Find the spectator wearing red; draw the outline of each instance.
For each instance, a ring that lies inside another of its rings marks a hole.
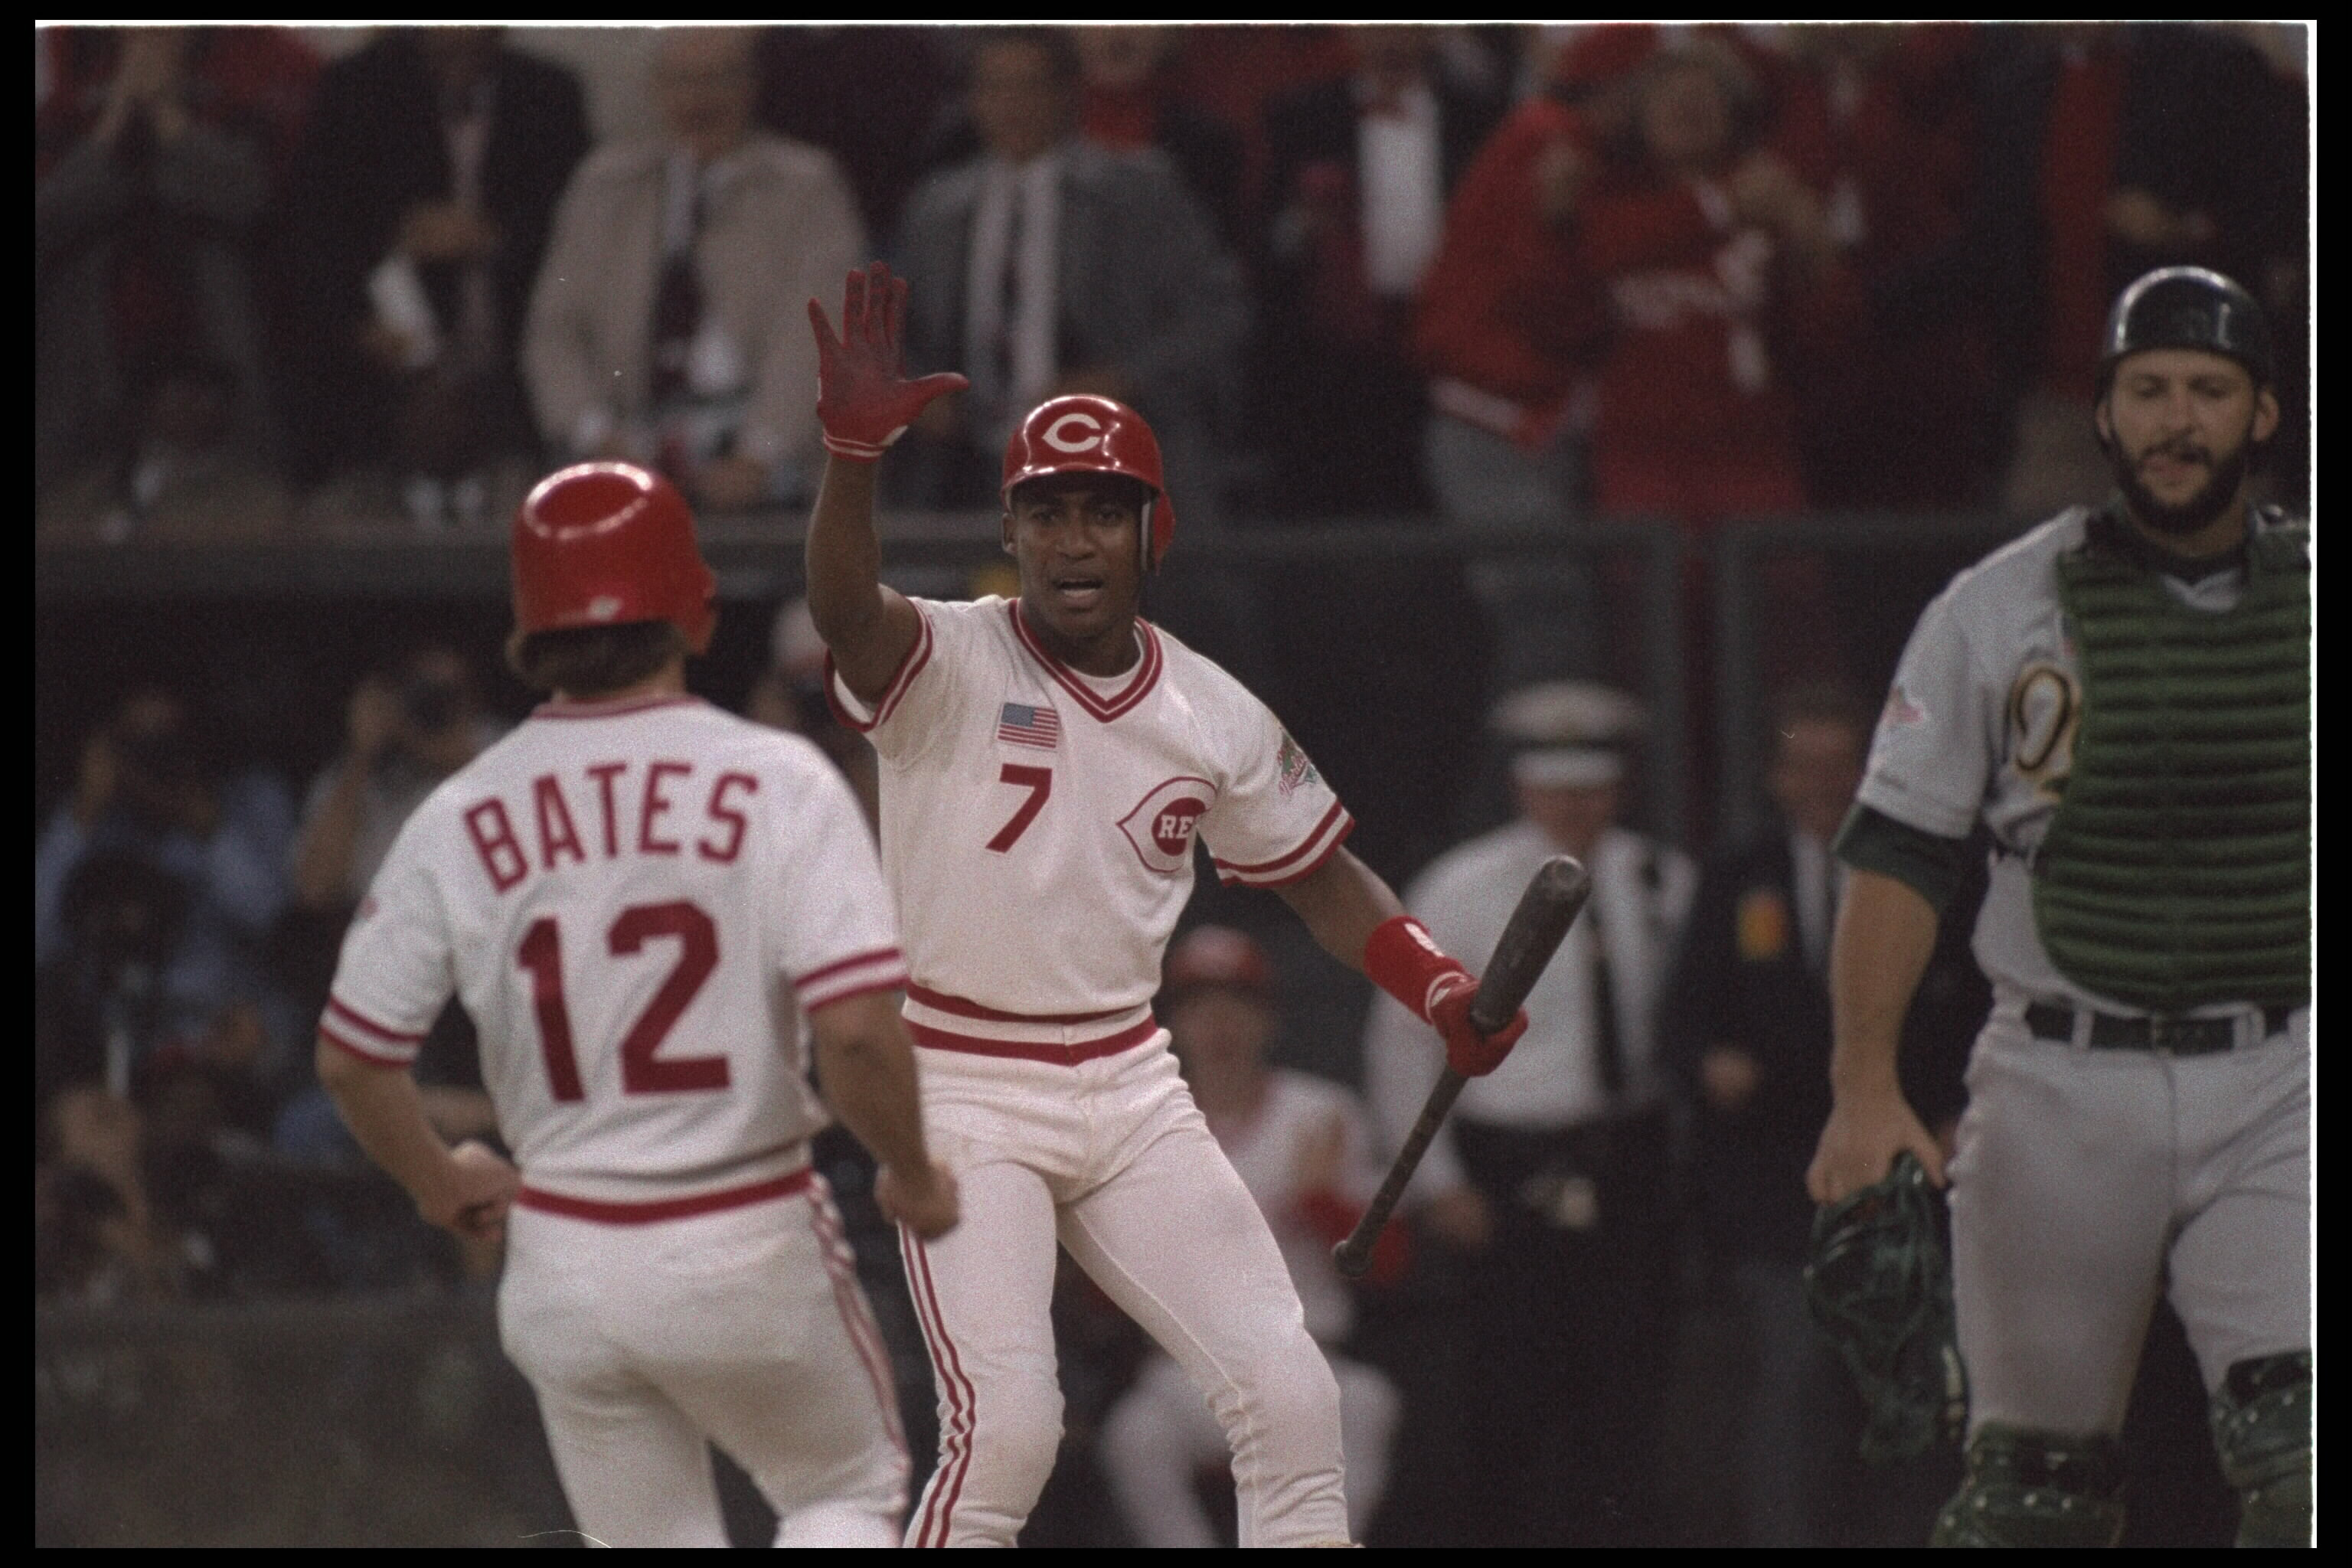
[[[149,511],[176,480],[231,453],[245,460],[275,460],[278,444],[258,261],[261,227],[283,161],[298,136],[317,61],[297,36],[279,28],[56,29],[36,37],[35,472],[37,488],[97,462],[121,477],[129,517]]]
[[[1579,257],[1607,290],[1613,331],[1598,374],[1591,445],[1595,500],[1604,514],[1669,516],[1688,524],[1797,512],[1807,503],[1785,359],[1798,352],[1828,353],[1842,335],[1847,296],[1824,202],[1765,140],[1768,102],[1754,68],[1723,37],[1696,35],[1664,46],[1642,67],[1626,135],[1598,171],[1580,213]]]
[[[1264,185],[1266,160],[1263,131],[1264,106],[1285,94],[1346,72],[1350,64],[1340,26],[1229,24],[1187,27],[1181,48],[1171,63],[1170,94],[1232,129],[1243,137],[1244,201],[1255,205]]]
[[[1966,222],[1976,176],[1974,84],[1982,52],[1979,29],[1966,24],[1887,25],[1795,26],[1781,29],[1775,140],[1825,195],[1829,232],[1843,266],[1863,290],[1951,242]],[[1990,390],[1990,369],[1980,334],[1967,321],[1950,320],[1913,332],[1857,332],[1836,356],[1814,355],[1795,384],[1806,486],[1812,505],[1828,510],[1936,510],[1961,508],[1980,499],[1990,457],[1979,433]]]
[[[1176,28],[1158,25],[1078,26],[1070,30],[1079,63],[1080,87],[1078,130],[1087,140],[1115,151],[1134,152],[1156,148],[1169,159],[1190,191],[1213,219],[1226,247],[1238,250],[1244,241],[1244,152],[1242,137],[1226,124],[1176,94],[1174,85],[1184,36]]]
[[[1874,285],[1882,323],[1905,326],[1970,313],[1990,353],[1996,378],[1994,434],[2008,448],[1999,488],[2004,508],[2021,517],[2105,497],[2113,478],[2090,421],[2101,311],[2126,281],[2157,266],[2192,263],[2247,279],[2276,320],[2302,322],[2307,177],[2305,101],[2299,83],[2274,71],[2258,50],[2220,28],[2190,24],[2084,25],[2002,31],[1981,74],[1976,139],[1979,160],[1969,219],[1950,244]]]
[[[1552,85],[1507,118],[1465,171],[1449,204],[1443,243],[1423,283],[1411,350],[1431,381],[1423,452],[1426,479],[1450,525],[1468,531],[1552,531],[1571,542],[1584,510],[1585,468],[1580,416],[1589,414],[1591,372],[1609,326],[1605,298],[1580,256],[1580,204],[1599,161],[1607,129],[1622,121],[1625,74],[1655,44],[1654,27],[1608,26],[1585,30],[1555,58]],[[1573,560],[1473,563],[1472,581],[1496,632],[1495,689],[1600,669],[1600,600],[1588,563]]]

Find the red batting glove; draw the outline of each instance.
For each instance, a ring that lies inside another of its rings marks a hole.
[[[1483,1076],[1498,1067],[1528,1025],[1524,1009],[1493,1036],[1482,1036],[1469,1020],[1469,1011],[1477,991],[1477,981],[1460,963],[1440,950],[1419,921],[1401,915],[1385,921],[1373,931],[1363,954],[1364,972],[1374,983],[1435,1027],[1445,1042],[1449,1067],[1466,1077]]]
[[[904,377],[902,342],[908,285],[878,262],[847,275],[841,336],[836,337],[821,305],[813,298],[807,306],[818,346],[820,387],[818,411],[825,447],[833,455],[856,461],[876,461],[933,399],[970,384],[960,374],[938,374],[909,381]]]
[[[1432,1005],[1430,1020],[1445,1042],[1449,1068],[1465,1077],[1484,1076],[1499,1067],[1528,1026],[1528,1019],[1524,1008],[1518,1010],[1512,1020],[1493,1035],[1482,1036],[1470,1020],[1470,1010],[1477,994],[1477,983],[1465,974],[1457,983],[1443,988]]]

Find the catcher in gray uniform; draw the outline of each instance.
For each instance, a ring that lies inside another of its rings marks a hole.
[[[1937,1544],[2109,1545],[2123,1526],[2118,1434],[2157,1290],[2167,1288],[2201,1364],[2221,1467],[2242,1500],[2241,1544],[2305,1544],[2311,1534],[2312,1371],[2309,1156],[2310,575],[2308,530],[2248,500],[2248,462],[2279,423],[2268,331],[2254,300],[2218,273],[2177,267],[2145,275],[2120,296],[2106,324],[2096,417],[2121,492],[2101,510],[2069,509],[1959,575],[1920,617],[1879,721],[1865,783],[1836,847],[1852,870],[1832,946],[1833,1107],[1808,1179],[1815,1201],[1827,1204],[1881,1179],[1906,1149],[1950,1190],[1956,1331],[1970,1391],[1967,1480],[1937,1521]],[[1974,949],[1996,995],[1967,1075],[1970,1096],[1949,1166],[1896,1087],[1896,1038],[1968,834],[1981,818],[1995,847]]]

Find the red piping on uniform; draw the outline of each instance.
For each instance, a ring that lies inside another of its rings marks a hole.
[[[1276,889],[1295,885],[1314,875],[1341,846],[1352,832],[1355,825],[1351,817],[1309,861],[1296,869],[1276,877],[1244,879],[1220,873],[1220,884],[1232,885],[1237,883],[1261,889]]]
[[[868,733],[887,719],[930,656],[934,641],[929,619],[918,605],[919,636],[901,660],[868,718],[860,718],[850,711],[836,691],[837,670],[829,649],[824,659],[824,689],[827,705],[837,721],[856,732]]]
[[[949,1417],[940,1443],[946,1456],[928,1485],[915,1544],[919,1547],[944,1545],[950,1531],[952,1514],[969,1468],[976,1423],[976,1395],[940,1310],[923,1243],[902,1228],[901,1242],[910,1291],[936,1368],[948,1393]]]
[[[530,717],[533,719],[575,720],[606,718],[673,706],[703,706],[702,699],[688,694],[665,694],[601,702],[571,702],[551,700],[534,709]]]
[[[837,991],[827,991],[816,996],[803,995],[799,999],[804,1012],[812,1013],[866,995],[900,992],[905,977],[903,969],[895,969],[885,977],[848,985]]]
[[[874,1323],[856,1279],[852,1258],[836,1213],[824,1189],[813,1182],[806,1194],[822,1260],[831,1282],[837,1309],[852,1344],[868,1374],[889,1439],[904,1465],[909,1458],[896,1402],[895,1384],[886,1353],[879,1350],[879,1330]]]
[[[992,1058],[1029,1060],[1070,1067],[1121,1052],[1153,1037],[1160,1028],[1156,1019],[1149,1016],[1132,1027],[1105,1038],[1071,1045],[991,1039],[942,1031],[909,1019],[906,1024],[916,1043],[924,1047]]]
[[[1055,1026],[1073,1026],[1124,1016],[1134,1010],[1133,1005],[1093,1013],[1075,1014],[1029,1015],[1002,1011],[910,983],[906,990],[908,999],[938,1011],[981,1021]]]
[[[794,982],[796,987],[805,987],[829,975],[881,960],[899,960],[902,956],[899,948],[889,947],[866,952],[824,965],[799,977]]]
[[[865,995],[903,989],[907,978],[901,955],[897,948],[875,951],[822,967],[793,982],[795,993],[803,1009],[811,1012]]]
[[[740,1186],[677,1198],[639,1202],[614,1202],[585,1199],[551,1193],[525,1184],[519,1188],[513,1202],[519,1206],[604,1224],[625,1225],[647,1224],[722,1211],[796,1194],[807,1188],[813,1178],[812,1169],[804,1166],[785,1175]]]
[[[373,1021],[331,995],[327,1003],[327,1011],[365,1034],[394,1046],[415,1046],[425,1038],[425,1032],[406,1033],[391,1029]]]
[[[1218,859],[1213,860],[1223,882],[1244,881],[1254,886],[1283,887],[1312,874],[1351,833],[1355,824],[1341,804],[1335,802],[1312,832],[1289,852],[1272,860],[1252,864],[1238,864]],[[1331,829],[1336,818],[1341,823],[1339,830],[1308,865],[1279,876],[1270,876],[1313,851]]]
[[[1129,684],[1107,700],[1094,691],[1077,674],[1037,643],[1021,616],[1017,601],[1007,605],[1019,641],[1057,683],[1069,692],[1089,714],[1102,722],[1109,722],[1138,706],[1155,686],[1164,661],[1156,631],[1139,616],[1135,622],[1142,646],[1142,658],[1137,675]]]
[[[322,1020],[318,1030],[320,1037],[350,1055],[373,1067],[391,1068],[405,1068],[410,1065],[412,1058],[380,1054],[341,1036]]]

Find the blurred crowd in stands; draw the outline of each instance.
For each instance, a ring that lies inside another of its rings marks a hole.
[[[2291,503],[2305,484],[2306,90],[2301,29],[2191,26],[1650,27],[805,28],[646,33],[601,68],[645,95],[652,134],[596,141],[583,81],[523,30],[46,29],[37,32],[37,504],[44,543],[261,542],[307,529],[492,530],[546,466],[605,454],[662,467],[709,510],[797,505],[816,477],[815,360],[803,307],[875,254],[911,279],[910,368],[964,372],[971,391],[932,406],[885,468],[900,507],[986,506],[1007,424],[1046,394],[1090,390],[1132,401],[1160,432],[1188,530],[1371,519],[1568,539],[1591,517],[1653,518],[1685,529],[1819,511],[2047,510],[2109,489],[2088,414],[2099,320],[2118,284],[2155,263],[2194,260],[2231,272],[2274,310],[2289,413],[2269,481]],[[1549,1089],[1466,1099],[1371,1287],[1310,1279],[1344,1194],[1385,1163],[1433,1069],[1376,1008],[1363,1045],[1368,1100],[1282,1067],[1284,1020],[1332,994],[1256,913],[1205,894],[1188,927],[1246,927],[1192,946],[1163,1008],[1205,1111],[1275,1219],[1351,1399],[1350,1468],[1395,1477],[1374,1541],[1654,1542],[1709,1485],[1727,1540],[1906,1540],[1943,1489],[1853,1481],[1851,1398],[1803,1321],[1801,1172],[1826,1107],[1825,937],[1838,886],[1824,847],[1857,782],[1872,710],[1800,647],[1777,668],[1769,831],[1696,862],[1619,821],[1641,763],[1639,708],[1593,684],[1604,580],[1566,557],[1468,573],[1492,633],[1493,670],[1459,724],[1433,699],[1413,725],[1453,800],[1480,746],[1507,775],[1492,831],[1430,862],[1467,825],[1439,810],[1381,859],[1430,924],[1501,917],[1462,901],[1532,851],[1584,855],[1604,885],[1534,1050]],[[430,1233],[359,1157],[310,1073],[310,1041],[342,930],[409,810],[501,732],[507,704],[480,649],[422,639],[352,689],[332,761],[306,782],[262,763],[235,692],[137,687],[87,721],[73,778],[36,828],[37,1294],[90,1304],[451,1288],[496,1277],[497,1255]],[[1206,1540],[1221,1460],[1163,1363],[1074,1275],[1060,1303],[1072,1444],[1033,1531],[1038,1538]],[[1411,562],[1276,589],[1260,634],[1339,747],[1351,695],[1413,687],[1304,646],[1336,636],[1434,658],[1381,607],[1431,592]],[[871,756],[825,715],[814,631],[787,605],[741,707],[820,741],[871,799]],[[1926,992],[1917,1104],[1953,1112],[1981,984],[1956,942]],[[418,1069],[445,1133],[496,1135],[466,1018],[452,1007]],[[824,1152],[878,1298],[897,1268],[851,1145]],[[1799,627],[1827,588],[1796,556],[1772,601]],[[920,1428],[928,1383],[910,1331],[898,1346]],[[1417,747],[1366,734],[1407,773]]]
[[[1131,399],[1161,432],[1191,520],[1440,514],[1460,528],[1567,528],[1587,511],[1706,522],[1832,508],[2048,510],[2106,482],[2086,418],[2097,323],[2117,284],[2153,264],[2193,260],[2239,277],[2286,328],[2290,392],[2303,384],[2307,92],[2299,27],[1838,26],[1697,28],[1573,27],[809,28],[641,31],[600,57],[601,89],[649,102],[648,133],[594,142],[583,81],[527,29],[47,28],[36,34],[37,482],[49,537],[254,536],[313,518],[404,516],[426,529],[498,521],[507,489],[559,458],[614,452],[661,464],[715,509],[801,500],[813,479],[814,357],[801,306],[874,254],[912,279],[914,368],[962,370],[971,392],[934,408],[891,471],[902,503],[955,507],[984,499],[1007,420],[1048,392],[1089,389]]]

